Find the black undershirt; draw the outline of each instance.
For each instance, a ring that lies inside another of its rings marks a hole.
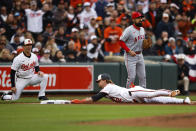
[[[103,92],[99,92],[99,93],[91,97],[94,103],[95,102],[99,100],[109,94]]]
[[[15,87],[15,75],[16,71],[12,69],[11,70],[11,74],[10,72],[11,80],[11,87]],[[35,69],[36,72],[39,72],[40,70],[39,66],[36,66]]]

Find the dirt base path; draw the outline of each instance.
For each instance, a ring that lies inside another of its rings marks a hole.
[[[194,114],[182,114],[163,116],[150,117],[136,118],[127,119],[109,120],[105,121],[91,122],[84,122],[80,124],[100,125],[106,125],[129,126],[143,126],[160,127],[168,127],[185,128],[196,128],[196,113],[192,113]]]

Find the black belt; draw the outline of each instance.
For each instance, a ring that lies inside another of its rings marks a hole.
[[[131,91],[128,91],[129,95],[132,96],[132,95]]]
[[[29,78],[24,78],[16,76],[18,77],[16,78],[25,79],[31,79]]]
[[[141,51],[137,51],[134,53],[139,54],[141,53]]]

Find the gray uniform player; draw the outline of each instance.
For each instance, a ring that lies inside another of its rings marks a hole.
[[[4,94],[2,97],[3,100],[18,100],[24,88],[29,85],[33,85],[40,84],[40,89],[39,94],[38,96],[39,100],[45,100],[49,99],[45,96],[45,92],[47,84],[48,79],[48,75],[40,71],[39,66],[38,60],[37,56],[33,53],[31,52],[32,46],[32,40],[28,39],[25,39],[23,47],[24,51],[17,56],[13,61],[11,68],[11,81],[12,89],[11,87],[12,93],[12,95],[10,95]],[[38,73],[36,74],[35,75],[35,70]]]
[[[126,28],[120,38],[120,43],[121,47],[125,50],[124,58],[125,56],[125,64],[127,71],[128,75],[126,88],[130,88],[130,87],[133,82],[134,84],[136,73],[139,79],[139,85],[142,87],[146,88],[146,79],[145,66],[142,51],[142,47],[143,41],[145,38],[145,31],[143,27],[141,27],[142,25],[142,15],[138,12],[133,12],[132,15],[132,19],[134,24]]]
[[[169,103],[176,104],[191,104],[191,101],[189,97],[186,97],[186,99],[175,98],[173,97],[177,95],[181,92],[178,90],[171,91],[169,90],[163,90],[165,89],[159,90],[147,89],[139,86],[135,86],[131,88],[127,89],[114,84],[113,83],[109,74],[104,73],[99,75],[97,81],[99,87],[102,88],[100,92],[97,94],[91,97],[88,97],[82,100],[75,99],[70,102],[74,104],[86,103],[95,102],[104,97],[108,98],[115,102],[126,103],[154,103],[171,104]]]

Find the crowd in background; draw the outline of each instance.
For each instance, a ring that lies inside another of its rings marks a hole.
[[[137,11],[143,14],[144,18],[142,24],[147,34],[151,36],[153,42],[153,46],[150,49],[143,51],[144,56],[146,55],[165,56],[166,54],[170,55],[180,54],[182,53],[191,55],[196,54],[196,0],[34,0],[0,0],[0,62],[11,62],[15,56],[16,56],[23,51],[22,44],[25,38],[33,39],[32,40],[34,44],[32,51],[37,54],[38,58],[41,63],[66,62],[104,62],[104,56],[123,56],[124,51],[121,48],[119,44],[119,38],[125,28],[132,24],[131,15],[132,11]]]

